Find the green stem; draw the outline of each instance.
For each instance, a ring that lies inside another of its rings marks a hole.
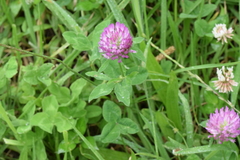
[[[123,68],[121,63],[119,63],[118,62],[121,73],[122,77],[125,77],[125,75],[123,71]]]

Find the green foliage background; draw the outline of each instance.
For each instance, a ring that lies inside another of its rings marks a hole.
[[[224,66],[234,66],[235,81],[240,82],[239,45],[240,41],[239,12],[240,1],[236,0],[186,0],[182,1],[174,0],[65,0],[0,0],[0,69],[1,73],[0,78],[0,154],[0,159],[39,160],[51,159],[112,160],[128,160],[131,156],[131,160],[164,160],[177,159],[190,160],[207,159],[213,160],[228,159],[235,160],[239,159],[239,148],[240,140],[238,136],[235,143],[227,142],[220,144],[206,137],[209,135],[204,128],[210,113],[214,112],[216,108],[227,106],[234,108],[239,114],[239,86],[233,88],[233,92],[229,94],[220,94],[214,89],[212,80],[216,79],[216,68]],[[137,53],[130,53],[130,59],[124,59],[121,63],[103,58],[98,49],[98,43],[103,29],[116,21],[123,23],[128,27],[133,37],[133,44],[132,48]],[[212,28],[218,23],[223,23],[234,29],[234,36],[225,44],[216,41],[212,33]],[[158,61],[154,58],[160,54],[164,55],[164,59]]]

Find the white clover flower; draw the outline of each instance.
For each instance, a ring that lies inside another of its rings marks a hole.
[[[222,69],[217,68],[217,73],[218,79],[217,81],[213,81],[216,88],[216,90],[220,90],[218,91],[224,93],[232,92],[233,90],[232,91],[232,86],[237,86],[238,84],[237,82],[233,80],[234,76],[233,71],[233,67],[227,67],[227,68],[226,70],[224,66],[223,65]]]
[[[227,38],[228,38],[232,39],[233,33],[232,35],[233,29],[231,27],[228,29],[226,28],[226,24],[216,24],[215,27],[214,27],[212,32],[215,38],[217,38],[218,41],[222,41],[222,45],[224,42],[227,43]]]

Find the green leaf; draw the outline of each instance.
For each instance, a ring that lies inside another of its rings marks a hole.
[[[183,149],[188,148],[186,146],[179,142],[169,137],[167,138],[171,141],[166,142],[165,144],[166,148],[171,149],[171,150],[179,148],[179,149]]]
[[[179,91],[179,95],[178,93],[180,99],[182,102],[182,103],[184,114],[186,128],[186,132],[185,132],[187,136],[186,140],[187,138],[187,141],[188,147],[192,147],[193,143],[193,133],[194,127],[192,119],[193,119],[191,113],[190,107],[188,101],[184,95]]]
[[[35,100],[35,96],[34,98],[35,92],[35,88],[30,84],[25,81],[21,81],[19,87],[20,85],[20,90],[22,93],[20,97],[19,96],[19,101],[22,103],[26,103],[32,100]]]
[[[101,115],[102,111],[101,107],[95,105],[91,105],[86,107],[87,113],[86,117],[89,118],[93,118],[98,116]]]
[[[43,140],[39,140],[35,142],[35,150],[36,150],[38,154],[35,155],[37,156],[36,159],[46,160],[47,159],[47,155],[45,146],[43,142]]]
[[[128,153],[120,151],[118,151],[110,149],[103,148],[99,148],[98,151],[100,153],[104,160],[115,160],[113,159],[120,160],[128,160],[130,156]],[[82,155],[88,159],[94,160],[98,160],[100,159],[96,157],[90,149],[84,148],[82,149],[80,149]],[[145,160],[147,159],[143,159],[141,160]],[[130,159],[133,160],[135,159]]]
[[[127,74],[130,74],[126,76],[131,79],[132,83],[132,85],[137,85],[142,83],[147,79],[148,75],[148,73],[146,69],[142,67],[131,67],[128,71],[127,69]]]
[[[78,80],[74,81],[70,87],[70,88],[72,92],[72,97],[76,97],[80,95],[79,94],[82,92],[83,87],[87,84],[87,81],[83,79],[76,79]]]
[[[133,39],[133,44],[137,44],[142,42],[143,40],[144,42],[144,38],[142,37],[136,37],[134,38]]]
[[[120,125],[120,130],[122,134],[134,134],[138,132],[139,130],[138,125],[130,119],[128,118],[122,118],[118,120],[117,121],[117,125]]]
[[[96,78],[98,80],[110,80],[111,78],[106,75],[105,74],[94,71],[91,71],[86,73],[87,76]]]
[[[167,118],[163,112],[158,112],[160,111],[156,112],[155,111],[155,115],[156,121],[160,128],[162,132],[164,137],[167,138],[169,137],[174,138],[174,133],[172,128],[171,128],[169,120]]]
[[[135,53],[131,53],[132,56],[135,57],[142,62],[146,62],[146,58],[145,58],[143,53],[139,47],[138,45],[134,44],[133,45],[131,48],[133,50],[137,52]]]
[[[85,11],[88,11],[98,8],[100,4],[95,2],[95,3],[90,2],[92,1],[84,0],[86,1],[82,1],[79,3],[78,4],[76,7],[77,7],[77,9]]]
[[[49,116],[54,116],[57,112],[59,107],[56,97],[53,95],[49,95],[51,96],[44,97],[42,101],[42,107],[44,112],[49,114]]]
[[[60,6],[54,1],[50,0],[52,1],[45,0],[43,1],[42,1],[47,8],[61,21],[62,21],[62,25],[63,24],[70,30],[77,32],[81,32],[81,29],[78,24],[67,11]]]
[[[19,160],[27,160],[28,158],[28,156],[29,152],[28,154],[29,148],[29,146],[25,146],[21,148],[21,150]]]
[[[101,135],[101,141],[104,143],[108,143],[112,142],[117,139],[120,135],[120,130],[121,130],[119,125],[116,125],[116,122],[110,122],[106,124],[103,129]]]
[[[7,78],[11,78],[16,74],[18,69],[18,65],[15,57],[13,56],[11,56],[7,63],[4,65],[5,75]]]
[[[103,59],[102,63],[98,71],[100,73],[104,71],[105,71],[105,70],[109,65],[110,61],[107,59]]]
[[[181,155],[185,155],[192,154],[201,153],[215,151],[221,151],[219,150],[226,151],[230,151],[233,149],[225,145],[221,144],[215,144],[215,145],[197,146],[199,147],[186,148],[176,152],[176,154]]]
[[[127,106],[131,105],[130,104],[131,97],[132,91],[131,81],[130,80],[126,78],[127,79],[124,79],[121,83],[117,83],[115,86],[114,91],[116,95],[118,100],[121,102],[122,102]]]
[[[28,83],[32,85],[36,85],[39,84],[39,81],[37,77],[38,77],[37,68],[38,67],[31,65],[33,64],[31,64],[27,66],[22,69],[26,72],[25,73],[23,77],[24,80]]]
[[[5,132],[7,128],[7,125],[1,125],[0,128],[0,137],[2,140],[3,136],[5,136]]]
[[[201,158],[195,154],[187,156],[186,160],[201,160]]]
[[[107,59],[108,62],[109,60],[108,65],[105,69],[104,72],[107,76],[108,76],[112,78],[120,78],[118,77],[122,74],[121,73],[119,65],[120,64],[116,61],[118,60],[110,60]],[[123,70],[125,69],[124,67]]]
[[[50,117],[47,113],[43,112],[40,112],[42,113],[38,113],[33,116],[30,120],[30,124],[34,126],[38,126],[39,127],[43,130],[49,133],[52,133],[53,124],[53,120],[51,116]]]
[[[2,88],[6,87],[6,84],[8,80],[7,79],[5,75],[3,74],[1,74],[0,77],[0,88]],[[3,73],[4,73],[4,69],[2,68],[0,68],[0,72]]]
[[[63,115],[59,112],[54,116],[54,120],[53,122],[56,126],[57,127],[57,131],[61,133],[61,132],[69,130],[73,127],[72,126],[69,122],[68,120],[67,122],[65,117],[63,117]]]
[[[58,154],[63,153],[69,152],[73,150],[76,146],[76,143],[72,142],[73,141],[69,141],[65,142],[64,139],[58,146],[58,151],[57,152]]]
[[[48,87],[48,91],[49,89],[50,93],[56,96],[58,102],[61,103],[66,103],[71,99],[70,92],[68,88],[59,86],[57,83],[53,83],[49,86]]]
[[[184,19],[189,18],[197,18],[198,16],[194,14],[190,14],[182,13],[179,15],[179,17]]]
[[[11,1],[10,5],[9,6],[13,17],[15,17],[19,12],[22,6],[22,4],[17,1]]]
[[[79,99],[77,104],[76,104],[72,107],[74,108],[66,107],[67,108],[69,113],[69,117],[71,116],[75,118],[79,118],[85,116],[87,112],[84,108],[85,108],[86,104],[86,102],[82,100]]]
[[[131,157],[128,159],[133,160],[137,160],[137,157],[133,151],[131,149]]]
[[[86,132],[87,126],[87,119],[84,117],[82,117],[78,119],[76,124],[76,128],[79,129],[77,130],[83,134]]]
[[[63,33],[63,36],[66,41],[70,44],[71,44],[73,48],[78,50],[80,51],[84,51],[91,50],[92,48],[92,46],[89,40],[84,34],[78,33],[71,31],[67,31]]]
[[[98,150],[99,150],[99,149],[96,142],[95,138],[91,136],[87,136],[86,138],[92,145],[92,146]],[[89,148],[85,142],[83,142],[83,144],[81,146],[86,149],[90,149]]]
[[[216,10],[217,6],[218,5],[212,4],[204,4],[202,10],[200,12],[201,17],[204,17],[210,14],[212,13],[210,12],[214,12]]]
[[[182,124],[180,110],[178,104],[179,104],[178,93],[178,81],[176,76],[174,72],[172,71],[170,74],[169,84],[167,89],[166,98],[166,105],[167,115],[170,120],[174,123],[179,130],[182,130]]]
[[[38,76],[37,79],[47,86],[49,86],[51,83],[52,82],[50,78],[49,79],[49,74],[53,66],[54,65],[50,63],[46,63],[42,65],[41,65],[38,70],[37,73]]]
[[[194,27],[196,32],[199,37],[201,37],[205,36],[206,33],[207,35],[208,31],[208,23],[205,21],[207,20],[199,19],[194,22]]]
[[[103,83],[105,84],[101,84],[97,86],[97,87],[93,89],[91,93],[90,92],[89,101],[90,101],[92,100],[100,97],[103,96],[110,94],[113,89],[114,85],[113,83]]]
[[[144,48],[145,48],[145,52],[147,53],[146,67],[149,73],[151,72],[154,73],[164,74],[163,70],[161,66],[156,60],[154,56],[151,52],[150,47],[149,49],[150,43],[151,41],[149,40],[147,44]],[[164,104],[165,106],[166,100],[166,96],[167,84],[161,81],[154,81],[157,80],[160,78],[165,80],[167,78],[163,78],[153,74],[150,74],[149,77],[153,80],[152,83],[154,87],[155,91],[157,91],[158,96],[160,99]]]
[[[113,102],[108,100],[104,102],[103,107],[103,115],[104,119],[108,122],[115,122],[119,119],[121,118],[121,110],[118,105],[117,105]]]
[[[208,15],[216,9],[217,5],[211,4],[204,4],[201,9],[201,4],[199,4],[203,1],[199,0],[198,0],[194,2],[188,0],[184,0],[183,3],[183,8],[185,8],[185,9],[184,13],[181,13],[179,17],[182,18],[191,18],[204,17]]]
[[[45,63],[39,67],[38,70],[38,74],[41,76],[48,77],[51,70],[54,65],[51,63]]]
[[[19,134],[23,134],[31,130],[32,129],[31,125],[27,124],[24,126],[19,126],[17,129],[17,133]]]

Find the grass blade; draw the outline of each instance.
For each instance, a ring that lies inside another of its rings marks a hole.
[[[52,13],[57,16],[68,29],[73,31],[82,33],[82,30],[78,24],[71,16],[68,12],[59,6],[55,1],[49,0],[43,0],[43,2],[48,9],[51,10]]]

